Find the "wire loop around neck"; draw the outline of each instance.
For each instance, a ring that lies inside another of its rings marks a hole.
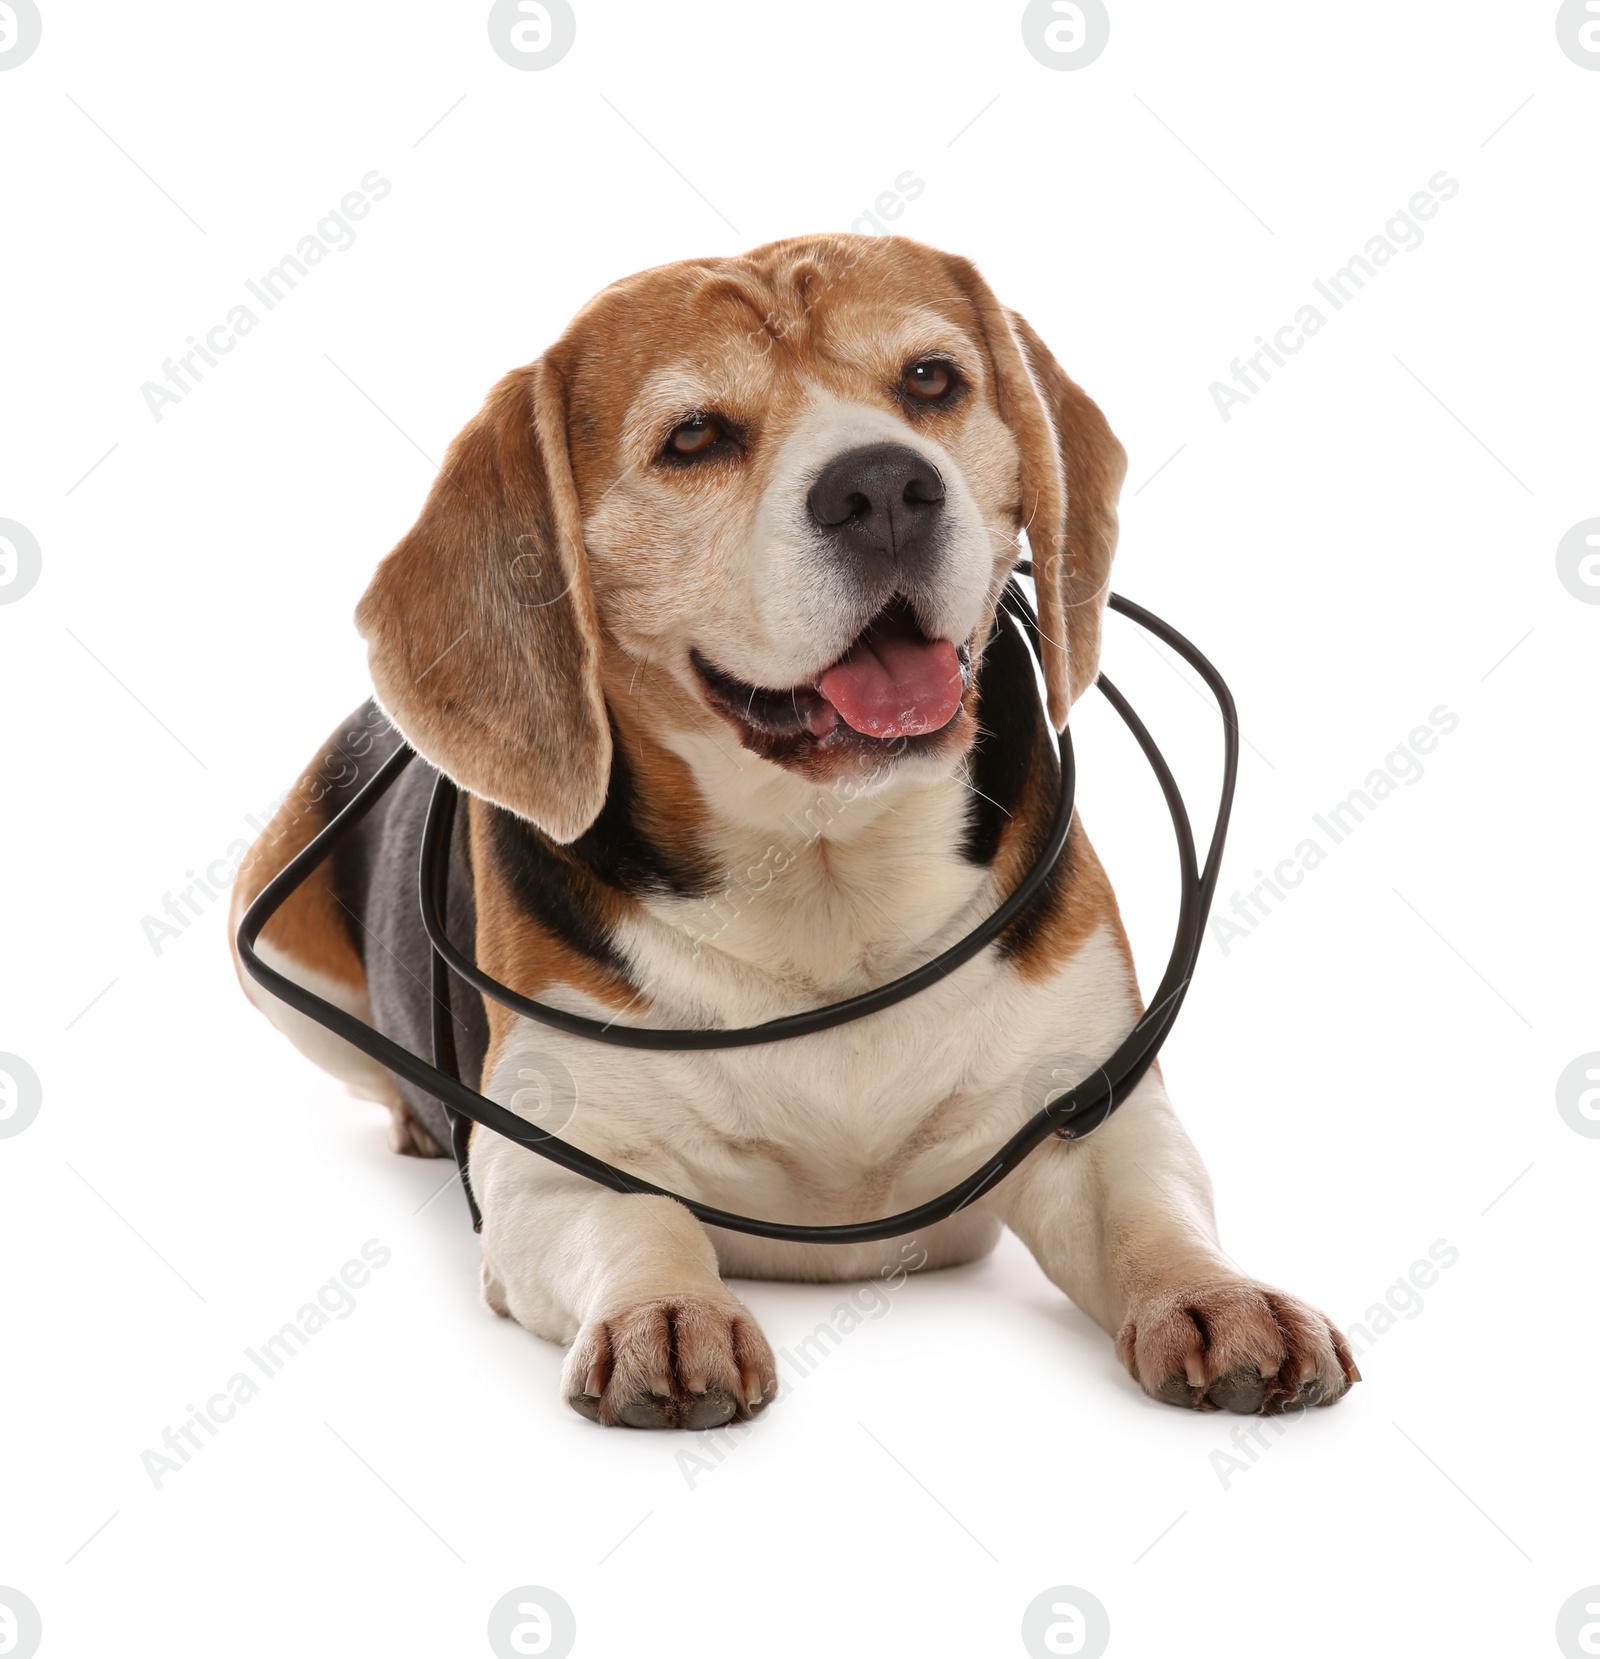
[[[895,1238],[949,1218],[988,1192],[1046,1138],[1080,1139],[1096,1128],[1133,1092],[1170,1032],[1190,983],[1219,870],[1237,774],[1238,730],[1233,699],[1219,672],[1186,638],[1144,608],[1113,593],[1107,605],[1164,641],[1197,670],[1218,701],[1224,729],[1224,760],[1219,802],[1204,867],[1199,867],[1187,811],[1174,777],[1144,723],[1103,673],[1096,682],[1138,742],[1160,785],[1174,824],[1180,868],[1180,908],[1173,948],[1153,1000],[1112,1054],[1086,1077],[1050,1099],[982,1166],[942,1195],[894,1215],[867,1221],[819,1226],[746,1217],[667,1190],[548,1133],[464,1084],[457,1074],[449,1014],[449,972],[527,1018],[605,1042],[648,1049],[725,1048],[805,1036],[887,1008],[957,969],[1000,936],[1048,876],[1070,830],[1075,777],[1070,738],[1061,734],[1062,786],[1049,839],[1025,880],[974,932],[914,971],[858,997],[753,1027],[705,1031],[607,1025],[524,999],[483,972],[450,943],[441,921],[456,791],[442,776],[433,793],[419,861],[419,902],[430,941],[435,1065],[264,963],[254,947],[265,926],[293,893],[386,792],[416,755],[407,745],[399,748],[312,841],[262,889],[241,920],[236,943],[243,966],[262,987],[444,1105],[475,1226],[482,1224],[467,1176],[468,1140],[474,1123],[613,1191],[673,1198],[708,1226],[787,1242],[851,1244]],[[1037,623],[1014,579],[1002,595],[1002,608],[1024,629],[1037,653]]]
[[[1065,845],[1074,811],[1075,765],[1070,735],[1064,731],[1059,738],[1060,788],[1048,836],[1023,880],[992,913],[954,944],[907,973],[883,985],[831,1004],[746,1027],[705,1029],[627,1025],[574,1014],[524,996],[489,976],[451,941],[443,921],[451,839],[459,790],[441,771],[435,783],[424,828],[419,868],[419,901],[422,920],[433,949],[466,984],[520,1016],[571,1034],[611,1045],[661,1051],[713,1050],[752,1046],[814,1034],[891,1007],[946,977],[999,938],[1045,884]]]

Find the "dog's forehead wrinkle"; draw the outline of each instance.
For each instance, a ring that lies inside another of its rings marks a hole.
[[[706,274],[695,296],[696,301],[707,302],[732,301],[735,307],[742,308],[755,323],[757,329],[771,341],[779,342],[795,321],[803,320],[807,312],[802,290],[793,283],[764,280],[751,269],[736,265]]]
[[[736,341],[726,351],[662,363],[646,374],[632,400],[629,413],[630,424],[732,405],[740,406],[740,412],[772,395],[772,377],[760,353],[740,350]]]
[[[601,367],[603,379],[612,381],[628,355],[618,346],[680,345],[685,330],[693,331],[707,368],[741,359],[799,365],[833,362],[847,367],[881,369],[885,354],[904,353],[919,344],[952,352],[978,343],[971,300],[961,293],[935,292],[925,273],[898,272],[891,288],[874,279],[888,276],[853,259],[835,271],[824,249],[813,248],[773,258],[698,263],[649,274],[608,292],[608,302],[584,317],[589,343],[584,355]]]
[[[841,309],[839,317],[817,331],[817,354],[851,366],[879,370],[887,360],[919,354],[928,355],[942,351],[963,358],[969,355],[974,342],[972,332],[940,314],[937,308],[922,302],[900,304],[878,301],[856,303]]]

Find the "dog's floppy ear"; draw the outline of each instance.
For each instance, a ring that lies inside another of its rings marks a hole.
[[[1002,309],[974,266],[957,261],[963,283],[979,315],[995,371],[1000,409],[1021,450],[1021,515],[1032,552],[1050,717],[1058,730],[1065,726],[1071,703],[1092,684],[1098,671],[1102,621],[1117,538],[1117,499],[1126,469],[1126,455],[1096,404],[1068,377],[1030,324],[1017,313]]]
[[[567,447],[564,392],[557,372],[542,361],[513,372],[495,386],[481,411],[454,441],[416,524],[380,565],[356,612],[379,701],[416,751],[460,785],[519,814],[559,842],[571,842],[591,825],[604,803],[611,761],[611,735],[599,675],[600,639]]]
[[[1024,515],[1033,554],[1051,717],[1058,729],[1065,726],[1069,704],[1092,685],[1098,673],[1102,623],[1118,536],[1118,499],[1127,466],[1126,454],[1097,405],[1064,371],[1030,324],[1014,311],[1006,317],[1022,343],[1029,369],[1048,413],[1049,433],[1032,433],[1023,446]],[[1038,489],[1038,510],[1028,519],[1029,476],[1052,471],[1051,456],[1038,454],[1041,442],[1051,453],[1065,480],[1065,504],[1046,511],[1046,490]]]

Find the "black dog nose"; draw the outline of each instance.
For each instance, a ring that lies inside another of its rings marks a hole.
[[[940,517],[945,494],[942,477],[931,463],[907,445],[881,442],[846,451],[828,463],[811,488],[807,499],[811,515],[820,527],[854,553],[886,555],[896,562],[924,552]]]

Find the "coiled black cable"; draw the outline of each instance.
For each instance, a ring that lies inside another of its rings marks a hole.
[[[419,862],[419,906],[430,942],[434,1060],[432,1064],[267,965],[254,948],[261,932],[280,907],[394,782],[415,754],[403,745],[304,849],[263,888],[240,922],[236,947],[248,973],[274,995],[441,1102],[451,1119],[452,1142],[477,1227],[482,1223],[467,1178],[467,1144],[472,1122],[614,1191],[673,1198],[710,1226],[791,1243],[859,1243],[901,1236],[948,1218],[982,1197],[1049,1136],[1078,1140],[1100,1125],[1132,1093],[1170,1032],[1190,983],[1218,876],[1237,774],[1238,736],[1234,701],[1220,673],[1182,634],[1135,603],[1112,593],[1107,603],[1173,648],[1199,672],[1218,702],[1224,725],[1224,761],[1219,803],[1204,867],[1198,866],[1191,824],[1177,783],[1148,730],[1116,687],[1102,673],[1096,683],[1135,737],[1163,790],[1177,839],[1181,881],[1179,914],[1172,953],[1151,1004],[1104,1063],[1043,1107],[982,1166],[944,1194],[895,1215],[864,1222],[817,1226],[741,1216],[664,1189],[548,1133],[460,1082],[450,1024],[449,974],[527,1018],[597,1041],[638,1048],[678,1050],[748,1046],[808,1035],[889,1007],[962,966],[1001,934],[1043,883],[1065,844],[1073,812],[1075,769],[1069,732],[1060,736],[1061,790],[1049,834],[1033,867],[1001,907],[954,946],[894,982],[838,1003],[744,1028],[701,1030],[618,1026],[589,1019],[524,998],[485,973],[450,942],[441,919],[457,790],[441,773],[430,805]],[[1003,592],[1002,607],[1038,651],[1037,622],[1014,579]]]

